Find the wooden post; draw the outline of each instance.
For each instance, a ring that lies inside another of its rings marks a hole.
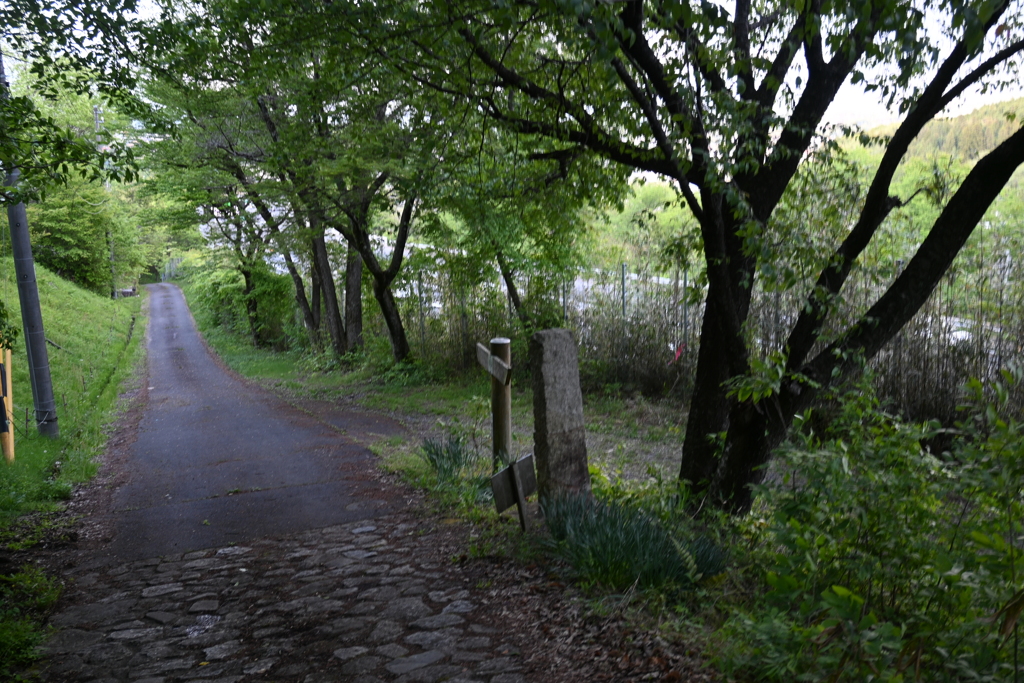
[[[511,391],[510,382],[502,382],[492,375],[492,439],[495,470],[501,460],[511,461],[512,446],[511,439]],[[490,352],[492,356],[502,361],[510,368],[510,338],[495,338],[490,341]]]
[[[7,463],[11,463],[15,460],[14,441],[12,378],[12,370],[11,366],[12,354],[11,349],[6,349],[3,356],[4,366],[5,384],[3,388],[3,404],[4,414],[3,419],[7,420],[7,431],[0,433],[0,446]]]
[[[492,400],[492,438],[493,472],[497,472],[503,453],[506,459],[510,459],[511,451],[511,392],[510,385],[511,375],[510,352],[510,340],[506,338],[495,338],[490,341],[490,348],[477,344],[477,360],[491,374]]]

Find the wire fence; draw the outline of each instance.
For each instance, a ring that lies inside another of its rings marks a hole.
[[[686,269],[660,276],[625,264],[614,270],[579,270],[554,281],[549,277],[518,283],[524,300],[535,301],[541,296],[559,324],[573,331],[579,344],[581,377],[585,390],[639,391],[649,395],[673,395],[688,401],[692,389],[703,311],[703,291]],[[891,410],[909,419],[937,419],[949,425],[956,419],[962,386],[971,377],[992,381],[1009,363],[1020,362],[1024,329],[1024,268],[1006,253],[949,272],[917,316],[871,361],[879,394]],[[498,336],[513,338],[513,361],[525,359],[527,331],[516,316],[498,273],[471,281],[444,266],[444,259],[423,259],[406,271],[399,293],[409,338],[415,354],[428,362],[456,369],[467,369],[475,363],[474,343]],[[754,353],[763,356],[784,347],[787,335],[806,300],[806,290],[773,291],[755,287],[746,333]],[[881,269],[852,277],[836,305],[824,338],[832,338],[848,322],[863,314],[902,271],[898,260]],[[1024,394],[1010,397],[1016,406],[1024,406]]]

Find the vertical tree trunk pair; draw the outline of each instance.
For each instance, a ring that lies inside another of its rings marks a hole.
[[[311,240],[312,261],[311,276],[313,305],[310,310],[309,316],[318,331],[325,318],[333,350],[338,357],[361,347],[363,343],[362,330],[362,307],[361,286],[362,264],[358,254],[350,246],[346,255],[345,297],[343,318],[322,227],[318,235]],[[321,314],[321,300],[324,305]]]

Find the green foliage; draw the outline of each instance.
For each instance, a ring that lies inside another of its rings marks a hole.
[[[921,449],[921,441],[935,434],[935,425],[905,425],[882,413],[867,387],[858,386],[841,397],[839,412],[821,433],[815,433],[805,415],[803,436],[781,455],[779,482],[763,487],[761,513],[748,520],[752,577],[766,591],[730,617],[714,638],[720,646],[717,660],[723,671],[742,680],[910,681],[1009,681],[1018,643],[1012,635],[1019,614],[1024,507],[1024,423],[1004,412],[1009,384],[1018,380],[1008,372],[1003,381],[987,388],[975,381],[968,387],[970,399],[953,451],[938,457]]]
[[[708,538],[701,536],[687,538],[679,533],[673,533],[664,525],[639,507],[621,501],[601,501],[587,494],[562,496],[542,501],[544,516],[555,543],[554,550],[569,563],[579,580],[622,592],[635,586],[644,589],[655,588],[665,590],[693,588],[702,578],[718,574],[724,566],[723,554]]]
[[[43,621],[57,601],[61,591],[60,585],[37,568],[27,564],[17,572],[6,576],[0,574],[0,679],[7,680],[14,675],[16,670],[40,658],[36,647],[43,642],[46,633],[43,627]]]
[[[268,266],[262,261],[250,263],[248,292],[244,276],[238,267],[229,268],[221,265],[216,257],[193,254],[181,264],[181,270],[190,291],[189,301],[196,319],[203,318],[205,324],[222,327],[236,334],[248,336],[256,346],[268,346],[282,351],[302,342],[306,338],[295,321],[291,282],[288,277],[271,272]]]

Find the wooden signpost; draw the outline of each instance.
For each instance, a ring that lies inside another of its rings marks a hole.
[[[528,455],[496,473],[491,479],[491,485],[497,510],[499,514],[513,505],[516,505],[522,530],[527,531],[529,523],[525,508],[526,498],[537,491],[537,482],[534,469],[534,460],[532,455]]]
[[[477,360],[488,372],[491,376],[492,402],[492,437],[493,469],[496,471],[499,464],[504,460],[508,460],[511,452],[511,372],[510,339],[498,337],[490,340],[490,349],[477,342]]]
[[[526,497],[535,492],[537,488],[532,455],[519,460],[497,472],[499,464],[511,460],[511,371],[510,340],[506,338],[495,338],[490,341],[490,348],[478,343],[476,347],[478,362],[491,374],[492,400],[492,442],[493,468],[496,472],[490,481],[496,506],[499,513],[516,504],[521,526],[524,532],[529,526],[525,508]]]

